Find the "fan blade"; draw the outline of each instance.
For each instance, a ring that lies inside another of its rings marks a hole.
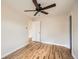
[[[41,9],[42,10],[48,9],[56,6],[55,2],[54,4],[48,6]]]
[[[48,14],[47,12],[43,11],[41,11],[41,13]]]
[[[36,8],[39,9],[39,3],[38,5],[37,0],[32,0]]]
[[[39,11],[38,11],[33,15],[36,16],[37,15]]]
[[[36,11],[37,10],[24,10],[24,12]]]

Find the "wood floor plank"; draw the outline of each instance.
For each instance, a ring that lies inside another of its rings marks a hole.
[[[66,48],[62,46],[51,45],[38,42],[32,42],[26,46],[22,48],[7,56],[1,59],[74,59],[70,53],[70,49]]]

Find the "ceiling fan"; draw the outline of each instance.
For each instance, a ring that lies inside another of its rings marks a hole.
[[[47,15],[49,13],[44,11],[45,10],[56,6],[56,3],[50,5],[43,8],[42,9],[41,4],[39,4],[38,5],[37,0],[32,0],[36,8],[35,10],[24,10],[24,12],[37,11],[34,15],[35,16],[40,12]]]

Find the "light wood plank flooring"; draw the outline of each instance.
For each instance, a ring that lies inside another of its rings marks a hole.
[[[70,50],[67,48],[61,46],[51,45],[38,42],[33,42],[31,43],[26,46],[22,48],[17,51],[16,51],[13,53],[9,55],[4,58],[1,59],[73,59],[73,58],[70,53]]]

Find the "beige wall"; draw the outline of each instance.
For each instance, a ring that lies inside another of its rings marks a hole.
[[[25,16],[20,14],[14,10],[10,8],[6,3],[6,6],[3,2],[2,5],[2,9],[1,13],[2,11],[1,15],[2,13],[1,17],[2,15],[1,24],[1,36],[2,34],[1,38],[2,36],[1,40],[2,44],[1,42],[1,49],[2,53],[1,51],[2,58],[3,57],[15,51],[15,50],[20,48],[27,44],[28,34],[28,24],[30,20],[30,18],[26,17]],[[26,28],[27,26],[27,30]]]
[[[78,59],[78,8],[77,3],[78,5],[77,1],[76,1],[74,6],[71,12],[72,18],[72,36],[73,34],[72,45],[73,43],[72,49],[73,57],[74,55],[75,59]]]
[[[65,46],[69,48],[70,47],[69,42],[69,21],[67,15],[62,15],[60,16],[53,16],[41,17],[37,17],[33,18],[33,21],[41,21],[41,41],[44,42],[52,44],[56,44]]]

